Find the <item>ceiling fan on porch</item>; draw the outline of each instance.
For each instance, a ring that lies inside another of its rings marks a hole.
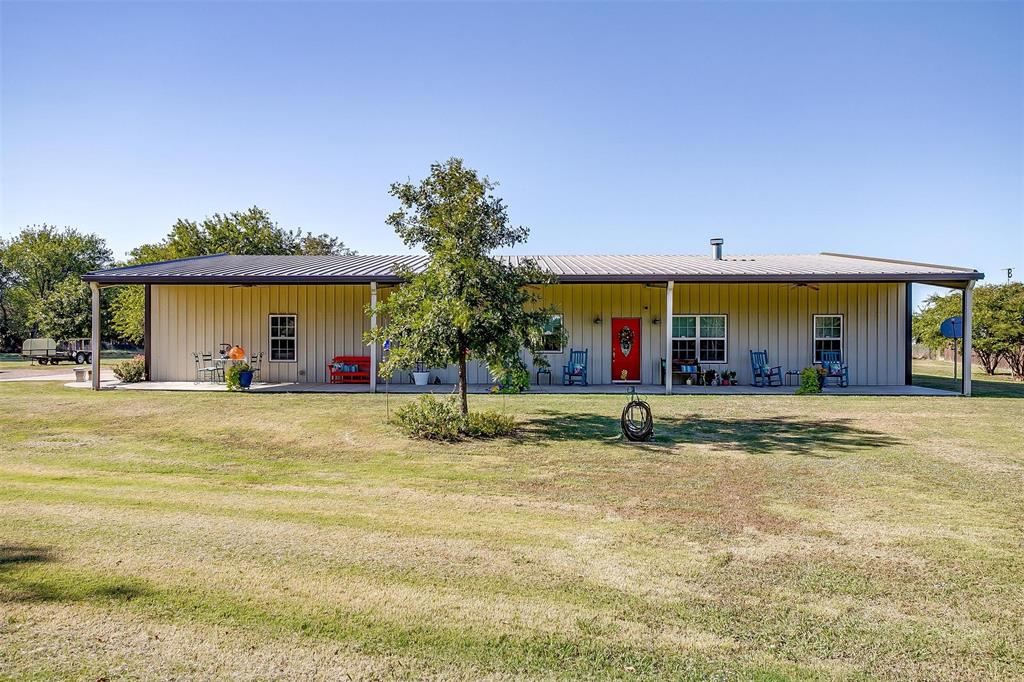
[[[797,282],[789,284],[791,288],[808,288],[817,291],[819,290],[819,286],[816,284],[804,282]]]
[[[247,283],[245,284],[239,284],[229,285],[228,288],[262,288],[268,286],[264,284],[255,284]]]

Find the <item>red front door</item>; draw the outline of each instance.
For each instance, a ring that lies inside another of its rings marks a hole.
[[[634,381],[639,382],[641,378],[641,359],[640,318],[613,318],[611,327],[612,333],[612,381]]]

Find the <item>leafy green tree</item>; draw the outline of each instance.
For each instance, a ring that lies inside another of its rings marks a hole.
[[[47,304],[71,310],[76,306],[89,305],[88,291],[65,284],[69,279],[77,281],[86,272],[104,267],[111,261],[111,253],[102,238],[67,227],[62,230],[46,224],[24,228],[18,235],[3,243],[0,252],[0,287],[2,287],[5,334],[9,336],[7,343],[13,345],[26,336],[37,334],[52,316],[46,310]],[[79,294],[83,299],[75,304],[67,297]]]
[[[70,227],[59,230],[54,226],[45,225],[26,227],[7,243],[3,253],[4,264],[14,275],[18,285],[23,287],[36,300],[43,299],[59,284],[72,275],[80,276],[92,270],[102,268],[110,262],[112,254],[101,237],[82,233]]]
[[[300,229],[290,230],[279,227],[267,210],[254,206],[246,210],[209,216],[200,221],[181,219],[175,222],[166,238],[157,244],[145,244],[131,251],[129,263],[135,264],[224,253],[235,255],[350,255],[355,253],[335,237],[305,233]]]
[[[144,288],[140,286],[126,286],[117,288],[116,295],[111,302],[110,308],[111,316],[111,328],[118,337],[139,345],[144,340]]]
[[[13,271],[6,266],[4,258],[6,243],[0,239],[0,349],[7,350],[15,350],[23,339],[29,336],[29,310],[31,298],[26,290],[18,285],[17,279]]]
[[[380,367],[385,376],[419,362],[436,367],[458,364],[461,415],[468,416],[467,387],[467,359],[472,356],[486,363],[496,377],[525,366],[520,356],[522,349],[537,350],[541,345],[544,326],[553,311],[539,307],[539,297],[530,286],[552,280],[527,258],[514,264],[491,255],[494,250],[526,242],[528,229],[510,225],[505,203],[491,193],[496,184],[464,165],[461,159],[453,158],[444,163],[432,165],[429,176],[420,183],[393,183],[389,192],[402,204],[387,220],[406,245],[423,247],[431,261],[423,273],[401,272],[406,283],[394,290],[375,312],[385,323],[367,337],[368,342],[392,341],[390,353]]]
[[[982,285],[974,288],[972,319],[972,348],[987,374],[994,374],[1000,360],[1005,360],[1016,376],[1022,373],[1014,368],[1024,369],[1024,284],[1011,282],[997,285]],[[952,347],[952,340],[942,337],[939,331],[940,324],[945,319],[962,314],[962,295],[959,291],[944,295],[933,295],[926,300],[924,308],[913,317],[913,333],[915,338],[934,350],[942,350]]]
[[[76,275],[72,275],[52,288],[44,298],[33,301],[31,311],[31,319],[41,335],[57,339],[63,339],[87,336],[90,330],[91,316],[91,295],[89,286]]]
[[[290,230],[279,227],[267,210],[254,206],[246,210],[208,216],[200,221],[177,219],[164,240],[154,244],[144,244],[130,251],[129,265],[223,253],[235,255],[352,255],[356,253],[337,238],[324,234],[305,233],[300,229]],[[137,343],[142,341],[144,321],[144,296],[142,287],[120,287],[113,305],[112,325],[115,332],[122,337]]]

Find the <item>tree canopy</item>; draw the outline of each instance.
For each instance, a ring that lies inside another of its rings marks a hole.
[[[525,371],[521,351],[540,348],[544,327],[553,311],[539,307],[539,298],[533,286],[551,280],[529,259],[513,264],[492,255],[493,250],[526,242],[528,229],[510,224],[506,204],[492,193],[496,184],[464,165],[462,159],[454,158],[432,165],[428,177],[417,184],[402,182],[392,184],[390,192],[401,206],[386,219],[407,246],[420,246],[431,258],[424,273],[401,272],[407,283],[391,292],[375,311],[384,322],[367,341],[391,341],[391,350],[379,367],[385,376],[420,362],[436,367],[458,364],[461,413],[468,415],[466,363],[470,355],[484,362],[496,377],[512,371]]]
[[[24,228],[19,234],[6,241],[0,240],[0,341],[7,347],[14,346],[24,338],[38,334],[60,338],[83,335],[88,326],[88,320],[83,324],[79,312],[90,305],[88,288],[83,286],[80,277],[87,272],[104,267],[111,262],[111,253],[102,238],[67,227],[61,229],[46,224]]]
[[[982,285],[975,288],[973,294],[972,329],[972,347],[987,373],[993,375],[1000,360],[1005,361],[1018,378],[1024,375],[1024,283],[1010,282],[1005,284]],[[913,317],[913,334],[918,341],[935,350],[950,348],[952,341],[940,335],[939,326],[946,318],[960,315],[962,311],[962,292],[953,292],[945,295],[933,295],[926,300],[924,308]]]

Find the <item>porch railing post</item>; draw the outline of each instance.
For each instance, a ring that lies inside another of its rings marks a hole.
[[[376,340],[370,343],[370,359],[371,363],[370,370],[370,388],[371,392],[376,392],[377,388],[377,374],[378,368],[377,345]],[[370,324],[371,332],[375,332],[377,327],[377,282],[374,281],[370,283],[370,297],[371,311]]]
[[[673,308],[673,301],[674,281],[668,281],[666,292],[666,307],[663,324],[665,330],[664,369],[665,395],[672,395],[672,369],[671,364],[672,360]]]

